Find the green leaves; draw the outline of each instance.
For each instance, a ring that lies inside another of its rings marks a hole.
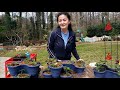
[[[0,32],[2,32],[6,30],[5,27],[6,26],[1,26],[0,24]]]
[[[105,60],[101,60],[95,64],[96,68],[95,69],[99,72],[101,72],[106,70],[106,66],[105,65],[106,61]]]

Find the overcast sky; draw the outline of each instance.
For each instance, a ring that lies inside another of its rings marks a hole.
[[[27,13],[28,17],[31,17],[32,15],[32,12],[29,12]],[[25,17],[25,13],[27,12],[22,12],[22,16]],[[17,15],[20,13],[18,12],[12,12]],[[4,14],[4,12],[0,12],[0,15]],[[33,13],[34,16],[36,14],[34,13]],[[10,12],[10,14],[11,14],[11,13]]]

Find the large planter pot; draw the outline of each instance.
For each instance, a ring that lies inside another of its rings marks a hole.
[[[114,71],[113,78],[120,78],[120,75],[119,75],[115,72]]]
[[[109,68],[106,70],[105,77],[106,78],[120,78],[120,77],[115,70],[116,69]]]
[[[95,69],[93,69],[95,77],[96,78],[105,78],[106,70],[102,72],[99,72]]]
[[[104,77],[107,78],[113,78],[113,75],[114,77],[116,73],[112,71],[108,70],[107,69]]]
[[[49,66],[51,73],[53,78],[59,78],[61,73],[61,71],[63,67],[63,65],[60,67],[55,67],[57,68]]]
[[[32,77],[30,78],[34,77],[32,78],[38,78],[39,77],[40,67],[39,69],[40,64],[38,64],[35,66],[26,65],[26,68],[25,66],[27,73]]]
[[[25,74],[26,72],[27,74],[27,65],[23,64],[19,66],[21,67],[20,68],[19,72],[20,74],[22,69],[23,70]]]
[[[21,70],[21,65],[17,66],[7,66],[7,67],[9,71],[11,76],[17,76],[18,75],[20,70]]]

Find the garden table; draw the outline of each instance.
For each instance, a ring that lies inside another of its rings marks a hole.
[[[11,76],[8,70],[7,65],[8,64],[12,62],[21,62],[19,61],[14,61],[13,57],[11,57],[11,58],[5,61],[5,78],[10,78]],[[37,55],[38,54],[32,53],[31,52],[30,57],[31,59],[36,61]]]

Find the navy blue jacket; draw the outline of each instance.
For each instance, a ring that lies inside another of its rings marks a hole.
[[[61,60],[70,60],[71,58],[71,52],[77,60],[80,59],[80,58],[77,52],[76,47],[76,42],[75,44],[76,37],[74,32],[73,31],[69,31],[69,36],[68,41],[66,46],[65,48],[64,41],[61,35],[61,31],[60,28],[56,28],[58,29],[53,30],[50,35],[48,42],[48,44],[47,49],[50,56],[50,57],[55,58]]]

